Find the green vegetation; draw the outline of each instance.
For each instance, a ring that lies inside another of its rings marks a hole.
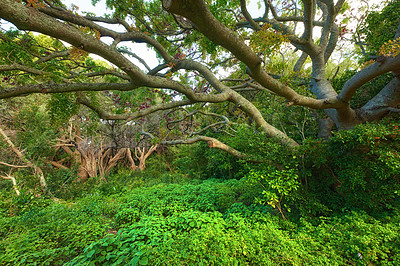
[[[188,1],[184,0],[158,1],[104,1],[112,13],[101,18],[95,14],[79,14],[78,7],[72,6],[70,11],[60,0],[3,0],[0,13],[0,265],[300,265],[400,265],[400,50],[399,1],[385,1],[382,10],[367,10],[366,0],[355,12],[346,1],[263,1],[265,17],[251,19],[245,1],[207,0]],[[158,66],[153,69],[130,47],[120,46],[121,42],[145,43],[157,51]],[[2,29],[4,20],[26,30]],[[121,25],[122,33],[103,27],[103,23]],[[90,53],[94,53],[108,61],[91,59]],[[104,37],[114,39],[111,45],[104,43]],[[347,59],[336,62],[340,55]],[[351,51],[350,38],[355,48]]]
[[[94,177],[85,183],[69,183],[64,189],[64,194],[57,194],[64,199],[55,202],[45,197],[37,197],[27,192],[18,197],[10,195],[11,185],[5,181],[1,181],[1,219],[0,261],[7,265],[90,265],[162,265],[179,263],[185,265],[250,265],[254,264],[321,265],[367,264],[396,265],[400,263],[400,249],[398,244],[400,233],[400,190],[398,144],[399,128],[389,119],[386,123],[363,125],[349,131],[341,131],[328,141],[310,141],[294,153],[288,154],[272,148],[278,144],[265,143],[270,156],[277,159],[269,165],[244,162],[235,162],[225,156],[225,162],[235,168],[240,166],[244,170],[233,179],[207,179],[206,173],[193,172],[189,164],[185,165],[179,158],[180,168],[172,172],[162,168],[164,158],[155,156],[148,163],[153,166],[140,173],[122,169],[107,177],[107,182]],[[191,149],[189,158],[193,160],[203,158],[202,164],[219,157],[223,152],[197,151]],[[56,187],[57,179],[68,179],[68,171],[60,170],[48,178],[49,188]],[[189,150],[174,150],[176,159]],[[345,142],[347,148],[343,149],[337,144]]]
[[[129,176],[131,187],[140,182],[142,186],[134,189],[120,188],[114,183],[109,184],[106,191],[100,184],[73,201],[56,203],[52,201],[27,195],[7,199],[3,196],[1,204],[1,217],[0,222],[2,229],[1,252],[0,261],[7,265],[60,265],[64,263],[68,265],[86,265],[92,262],[101,265],[146,265],[183,263],[184,265],[213,264],[235,265],[242,264],[271,264],[282,263],[292,265],[308,264],[331,265],[378,263],[382,265],[397,265],[400,261],[398,244],[400,232],[400,215],[396,214],[374,217],[362,211],[343,211],[334,215],[300,219],[295,221],[282,220],[270,207],[252,203],[260,187],[244,180],[215,180],[199,181],[193,180],[147,186],[142,177]],[[111,178],[119,179],[127,178],[124,174],[118,174]]]

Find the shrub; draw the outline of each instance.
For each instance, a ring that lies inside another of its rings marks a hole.
[[[400,155],[399,128],[393,121],[387,120],[386,123],[360,125],[351,130],[340,131],[327,142],[319,143],[313,141],[309,142],[301,156],[304,160],[305,167],[310,171],[307,176],[303,176],[308,185],[308,189],[317,195],[319,199],[332,209],[339,210],[343,208],[357,209],[377,213],[398,208],[400,199]]]

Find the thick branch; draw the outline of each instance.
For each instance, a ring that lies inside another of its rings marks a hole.
[[[29,94],[38,93],[57,93],[68,92],[89,91],[93,91],[116,90],[125,91],[134,89],[136,86],[129,84],[105,83],[91,84],[93,83],[71,83],[67,84],[45,84],[31,85],[19,86],[11,88],[0,90],[0,99],[12,98],[13,97],[24,96]]]
[[[200,32],[204,34],[207,38],[231,51],[236,57],[247,65],[253,78],[263,86],[283,97],[294,104],[299,105],[306,106],[317,109],[333,108],[342,106],[340,102],[333,99],[323,101],[299,95],[294,90],[282,83],[274,79],[265,72],[262,67],[260,58],[234,33],[215,18],[202,0],[198,0],[192,1],[191,5],[187,5],[184,0],[164,0],[163,3],[164,8],[171,12],[184,16],[191,20],[196,26]]]
[[[206,141],[209,147],[219,149],[229,153],[230,154],[240,159],[244,159],[248,158],[248,155],[244,154],[225,144],[214,138],[205,136],[199,136],[185,140],[166,141],[162,141],[161,144],[166,145],[174,145],[187,144],[191,144],[195,143],[199,141]]]
[[[308,41],[312,41],[313,28],[313,24],[315,13],[315,4],[314,0],[302,0],[302,1],[304,5],[304,29],[303,38],[307,40]]]
[[[390,57],[383,57],[381,62],[377,62],[367,67],[356,74],[349,80],[345,83],[340,93],[339,94],[339,98],[345,102],[350,102],[350,100],[358,88],[359,88],[363,85],[376,77],[386,73],[390,71],[393,71],[400,74],[400,56],[399,54],[396,58]]]
[[[393,78],[381,91],[366,104],[359,110],[360,115],[362,116],[365,121],[375,121],[380,119],[391,112],[398,112],[394,108],[400,104],[400,82],[399,78]]]

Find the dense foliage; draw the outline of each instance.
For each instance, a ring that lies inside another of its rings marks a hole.
[[[398,143],[399,129],[392,119],[382,124],[372,124],[360,126],[350,131],[342,131],[326,142],[308,140],[304,147],[296,152],[283,152],[275,142],[264,143],[268,154],[261,155],[274,159],[267,164],[240,162],[228,158],[221,152],[211,151],[200,146],[193,150],[178,149],[169,151],[169,157],[174,157],[178,167],[168,164],[165,157],[154,156],[150,162],[150,167],[143,172],[133,172],[122,169],[107,178],[107,183],[95,177],[85,183],[67,183],[57,196],[64,198],[60,203],[24,192],[21,196],[9,196],[10,183],[2,180],[1,217],[0,222],[2,227],[0,261],[11,265],[29,265],[37,263],[47,265],[71,265],[93,263],[103,265],[149,265],[179,262],[185,265],[202,264],[275,264],[281,262],[291,265],[312,264],[368,264],[395,265],[399,263],[399,221],[400,191]],[[60,170],[49,176],[50,189],[57,187],[57,180],[69,179],[70,173]],[[213,167],[219,173],[233,171],[235,175],[214,175],[217,179],[206,178]],[[236,145],[248,145],[256,140],[239,138]],[[185,159],[198,160],[198,171],[189,163],[181,162]]]
[[[7,265],[60,265],[68,261],[67,265],[86,264],[90,262],[102,265],[144,265],[167,264],[179,262],[185,265],[202,264],[268,264],[283,263],[292,265],[309,264],[329,264],[333,265],[378,263],[384,265],[395,265],[399,263],[399,215],[373,217],[362,211],[347,211],[328,216],[301,219],[296,221],[284,221],[270,207],[254,204],[254,196],[260,192],[261,187],[245,180],[229,180],[185,181],[180,177],[180,183],[161,183],[149,186],[151,177],[134,176],[121,172],[106,186],[99,184],[71,202],[56,203],[29,195],[7,199],[3,196],[1,203],[1,220],[2,234],[0,260]],[[123,179],[127,179],[124,188],[117,185]]]
[[[224,33],[234,35],[236,42],[228,45],[204,29],[204,21],[182,4],[181,15],[166,12],[167,4],[177,1],[123,1],[107,0],[106,4],[114,13],[101,19],[90,13],[79,15],[77,6],[68,11],[60,1],[5,1],[0,11],[16,5],[57,23],[64,20],[66,32],[74,46],[68,47],[57,38],[13,29],[0,31],[0,182],[0,265],[379,265],[400,265],[400,121],[397,97],[399,86],[397,68],[399,58],[399,1],[388,1],[382,10],[370,11],[360,18],[353,40],[356,55],[338,64],[326,58],[325,67],[330,79],[315,66],[308,68],[307,64],[323,61],[313,49],[328,49],[328,32],[315,42],[306,32],[298,39],[288,33],[288,26],[296,27],[300,17],[309,28],[326,23],[323,30],[331,27],[329,44],[334,42],[336,32],[344,40],[347,34],[346,17],[336,26],[334,16],[352,11],[347,3],[328,1],[264,1],[266,16],[253,20],[247,14],[245,1],[208,0],[198,8],[224,24]],[[117,46],[123,38],[156,48],[160,65],[153,70],[127,47]],[[127,31],[117,36],[112,31],[94,23],[98,21],[122,25]],[[316,109],[306,109],[290,98],[282,95],[286,89]],[[322,13],[321,22],[306,24],[313,15],[311,2]],[[85,49],[95,51],[115,65],[92,59]],[[302,56],[283,51],[290,43],[304,52]],[[261,70],[248,62],[254,54],[263,61]],[[148,72],[137,69],[126,55],[136,58]],[[102,35],[114,38],[114,44],[102,46]],[[75,43],[77,37],[92,40],[84,47]],[[313,93],[331,94],[336,96],[314,99]],[[235,46],[242,42],[256,53]],[[231,94],[229,100],[217,100],[227,92]],[[273,87],[261,82],[273,77]],[[266,75],[262,79],[254,73],[257,69]],[[320,134],[325,121],[328,134]],[[360,77],[362,81],[356,89],[351,89]],[[230,74],[221,80],[219,71]]]

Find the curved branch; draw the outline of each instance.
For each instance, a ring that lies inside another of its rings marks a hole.
[[[75,78],[80,76],[93,77],[110,75],[121,78],[122,79],[127,81],[131,81],[130,80],[129,76],[123,74],[116,71],[110,70],[103,70],[105,71],[101,71],[95,72],[82,74],[76,73],[70,76],[69,78]]]
[[[337,44],[339,36],[339,29],[337,25],[333,23],[332,27],[331,28],[330,37],[327,46],[326,46],[324,58],[325,62],[327,62],[332,54]]]
[[[0,88],[0,99],[5,99],[15,97],[24,96],[29,94],[40,93],[60,93],[67,92],[90,91],[118,90],[122,91],[131,90],[138,87],[131,84],[104,83],[93,84],[91,83],[70,83],[68,84],[44,84],[32,85],[18,86],[11,88]]]
[[[240,0],[241,9],[244,16],[254,30],[257,31],[261,30],[261,28],[253,19],[249,13],[247,9],[246,2],[246,0]]]
[[[162,110],[166,110],[182,106],[193,104],[193,102],[189,100],[185,100],[156,105],[150,107],[146,109],[131,113],[119,114],[114,114],[110,113],[105,110],[100,106],[95,105],[91,103],[89,99],[82,94],[78,94],[78,102],[86,106],[96,112],[99,116],[101,118],[105,120],[126,120],[126,123],[133,120],[150,114]]]
[[[119,24],[125,27],[126,30],[129,31],[131,30],[131,28],[127,22],[118,18],[108,18],[92,16],[85,16],[84,18],[91,21],[100,22],[110,24]]]
[[[133,57],[139,61],[148,71],[151,71],[151,69],[145,61],[140,57],[134,53],[130,51],[129,51],[126,49],[121,48],[117,48],[117,51],[121,52]]]
[[[400,74],[400,54],[394,58],[392,57],[379,57],[381,62],[377,62],[365,68],[356,74],[349,80],[345,83],[338,97],[345,102],[350,102],[350,100],[355,93],[357,89],[369,81],[380,75],[384,74],[390,71],[393,71]]]
[[[305,106],[317,109],[333,108],[342,106],[342,104],[334,99],[320,100],[300,95],[291,88],[280,82],[274,79],[265,72],[261,64],[261,59],[237,36],[228,28],[216,19],[202,0],[196,0],[190,5],[186,5],[184,0],[164,0],[163,3],[164,8],[171,12],[184,16],[191,20],[196,25],[200,32],[204,34],[207,38],[231,51],[236,57],[248,66],[251,75],[258,83],[286,99],[294,104]],[[208,30],[212,27],[212,31]]]
[[[307,53],[303,52],[302,52],[301,56],[300,56],[295,65],[293,71],[299,73],[301,70],[308,57]]]
[[[20,191],[18,190],[17,185],[15,178],[9,175],[6,176],[0,175],[0,177],[7,180],[11,180],[13,184],[13,187],[18,197],[20,195]]]
[[[80,17],[65,11],[62,11],[50,8],[45,8],[40,10],[46,14],[59,19],[73,23],[80,26],[89,27],[96,30],[103,36],[108,37],[112,37],[115,41],[113,45],[115,46],[118,43],[122,41],[135,41],[139,43],[144,42],[154,47],[160,54],[165,60],[169,61],[174,58],[168,54],[164,48],[159,42],[142,32],[138,31],[134,31],[130,30],[128,24],[128,32],[122,33],[117,32],[101,26],[91,20],[104,22],[107,21],[111,21],[115,22],[120,20],[113,20],[103,19],[104,21],[97,17],[94,20],[93,17]]]
[[[379,120],[391,112],[399,112],[395,107],[400,104],[400,78],[395,77],[374,97],[366,104],[359,110],[359,114],[363,117],[364,121],[374,121]]]
[[[44,57],[40,58],[36,61],[34,62],[37,64],[43,63],[51,60],[55,58],[62,57],[66,57],[70,55],[70,51],[68,50],[63,50],[65,51],[54,52],[49,55],[48,55]]]
[[[9,164],[4,162],[0,162],[0,165],[4,165],[12,168],[26,168],[30,167],[26,165],[19,166],[21,165],[17,165]]]
[[[166,145],[175,145],[188,144],[192,144],[200,141],[204,141],[207,142],[207,143],[210,148],[214,148],[222,150],[240,159],[245,159],[249,157],[249,156],[241,152],[240,152],[233,148],[225,144],[214,138],[205,136],[198,136],[196,137],[184,140],[164,141],[161,142],[161,144]]]

